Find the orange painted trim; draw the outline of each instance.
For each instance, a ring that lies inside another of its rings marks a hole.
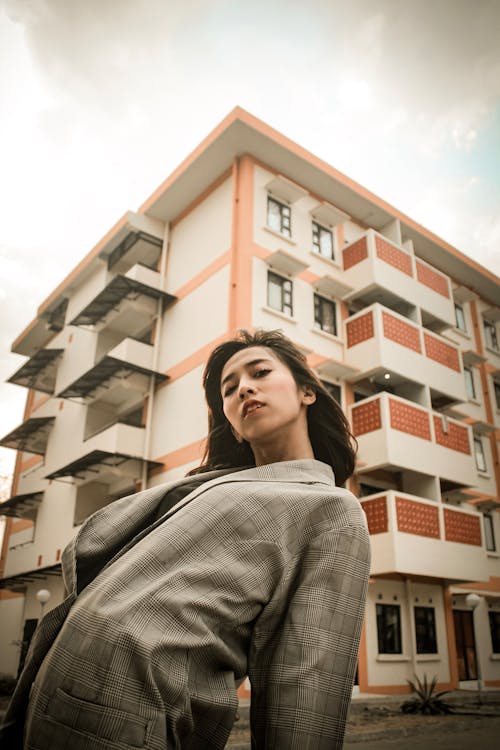
[[[483,582],[473,582],[461,584],[457,584],[456,587],[466,589],[468,592],[471,588],[482,591],[495,593],[500,592],[500,577],[491,576],[489,581]]]
[[[484,684],[488,687],[500,687],[500,680],[485,680]]]
[[[164,464],[153,469],[148,473],[151,477],[186,464],[196,460],[201,461],[203,454],[203,440],[191,443],[153,460]]]
[[[46,394],[35,402],[33,403],[31,408],[30,415],[34,413],[37,410],[44,404],[52,398],[52,394]]]
[[[169,378],[159,385],[158,389],[162,388],[188,373],[197,367],[205,363],[212,350],[219,344],[227,339],[226,334],[222,334],[171,368],[164,372]]]
[[[22,462],[20,467],[21,473],[39,464],[43,463],[43,456],[36,455]]]
[[[34,522],[28,519],[20,518],[14,518],[11,529],[11,535],[19,533],[34,527]]]
[[[232,244],[230,254],[231,258],[228,315],[228,336],[234,335],[239,328],[250,328],[252,324],[253,253],[254,179],[254,162],[247,154],[233,162],[233,173]]]
[[[315,284],[319,281],[321,277],[314,273],[308,270],[304,270],[295,277],[311,285]]]
[[[230,262],[230,251],[228,250],[215,259],[199,273],[187,282],[174,293],[174,296],[178,299],[170,306],[172,307],[180,300],[185,298],[223,268]]]
[[[252,241],[252,252],[253,256],[265,261],[272,255],[272,251],[257,244]]]
[[[454,626],[453,613],[452,596],[449,589],[443,589],[443,597],[445,620],[446,636],[447,640],[449,669],[451,689],[457,689],[459,685],[459,681],[458,660],[456,646],[456,640]]]
[[[7,589],[1,589],[0,592],[0,600],[4,600],[20,598],[24,598],[24,593],[14,592]]]
[[[246,700],[251,698],[251,690],[247,689],[245,686],[245,680],[239,687],[237,690],[238,699],[241,700]]]
[[[232,170],[228,169],[217,178],[184,209],[174,218],[170,222],[171,230],[184,219],[213,192],[230,178]]]
[[[361,634],[358,658],[358,683],[360,692],[366,692],[368,687],[368,661],[367,650],[366,627],[366,618],[364,618]]]

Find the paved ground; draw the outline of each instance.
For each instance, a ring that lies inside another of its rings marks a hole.
[[[347,725],[344,750],[427,750],[435,746],[442,750],[469,750],[482,743],[493,750],[500,746],[500,691],[496,690],[483,694],[482,705],[478,705],[476,692],[456,691],[448,695],[447,699],[453,706],[455,714],[440,716],[404,715],[399,708],[403,696],[356,696],[352,702]],[[241,718],[236,724],[226,750],[250,750],[250,742],[248,720],[248,705],[242,705],[240,711]]]

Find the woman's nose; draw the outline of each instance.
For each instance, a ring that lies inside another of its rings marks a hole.
[[[251,384],[242,382],[240,385],[239,390],[239,397],[242,401],[246,396],[248,394],[252,394],[255,392],[253,387]]]

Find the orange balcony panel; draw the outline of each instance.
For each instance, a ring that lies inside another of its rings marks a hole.
[[[371,535],[388,532],[388,522],[387,499],[386,497],[379,497],[372,500],[364,500],[362,506],[367,518],[368,529],[370,534]]]
[[[439,514],[438,508],[425,503],[418,502],[404,498],[396,496],[396,508],[397,524],[398,530],[404,532],[426,537],[440,539]]]
[[[343,251],[343,259],[344,271],[359,263],[368,257],[368,252],[367,237],[365,236],[355,242]]]
[[[361,403],[353,407],[352,412],[353,431],[355,436],[357,436],[380,429],[382,425],[381,419],[380,400],[376,399],[365,403]]]
[[[411,277],[413,276],[411,257],[405,252],[400,250],[391,243],[387,242],[380,236],[376,235],[375,240],[377,257],[402,272]]]
[[[469,439],[469,434],[467,428],[456,423],[445,420],[438,416],[433,416],[436,442],[445,447],[469,455],[471,454]]]
[[[412,325],[405,322],[383,311],[382,316],[384,336],[389,339],[416,352],[421,353],[419,329]]]
[[[459,356],[457,348],[447,344],[447,343],[432,336],[424,332],[424,341],[426,356],[435,361],[459,373],[461,372]]]
[[[417,278],[419,282],[446,298],[449,299],[449,288],[447,280],[443,275],[426,265],[425,265],[417,260],[416,265]]]
[[[481,547],[481,530],[479,517],[461,513],[448,509],[444,509],[445,540],[450,541],[477,546]]]
[[[351,321],[347,321],[346,325],[347,337],[347,344],[348,348],[355,346],[360,343],[374,337],[374,324],[372,310],[364,315],[362,315]]]
[[[429,441],[431,440],[431,433],[428,413],[407,403],[390,398],[389,400],[390,418],[390,423],[392,428]]]

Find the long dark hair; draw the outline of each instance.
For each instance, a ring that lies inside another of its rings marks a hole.
[[[331,466],[335,474],[337,484],[342,484],[354,471],[357,444],[343,411],[308,365],[305,356],[281,331],[259,329],[252,333],[246,330],[239,331],[236,337],[217,346],[210,355],[203,374],[203,385],[208,408],[208,434],[202,465],[188,473],[193,474],[214,469],[235,468],[255,465],[254,456],[248,441],[238,442],[224,413],[221,392],[221,377],[224,366],[233,355],[246,348],[259,346],[269,348],[288,367],[297,385],[313,391],[316,395],[316,401],[307,408],[308,431],[315,458]]]

